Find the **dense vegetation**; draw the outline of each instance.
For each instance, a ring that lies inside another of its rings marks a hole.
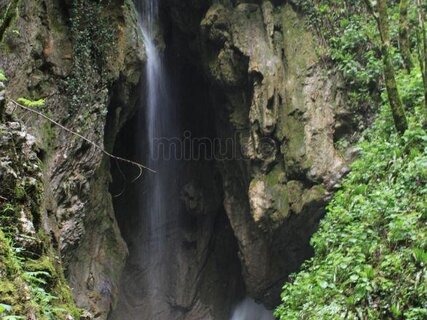
[[[63,276],[56,268],[52,252],[44,252],[40,255],[28,251],[14,243],[11,234],[0,229],[0,254],[3,258],[0,262],[0,318],[4,320],[31,319],[42,319],[46,320],[61,319],[65,319],[71,315],[78,316],[79,311],[74,305],[70,290],[67,285]],[[2,207],[2,214],[6,209]]]
[[[386,86],[377,72],[385,67],[381,58],[381,45],[378,30],[371,12],[362,6],[365,1],[357,1],[353,4],[343,1],[309,1],[317,4],[304,9],[310,11],[311,20],[323,21],[320,25],[334,24],[334,35],[328,39],[331,47],[328,54],[342,72],[353,93],[355,108],[368,101],[374,102],[368,88],[376,87],[382,94],[377,108],[381,110],[372,127],[366,131],[358,145],[361,156],[352,166],[352,172],[343,182],[327,209],[327,214],[311,242],[315,250],[315,256],[304,264],[299,273],[293,275],[283,289],[282,304],[276,309],[276,317],[284,319],[427,319],[427,134],[425,130],[425,108],[423,78],[423,51],[419,48],[420,32],[410,32],[410,67],[399,45],[399,16],[401,12],[398,2],[389,2],[390,32],[393,46],[390,50],[400,99],[405,107],[408,129],[398,135],[390,106],[390,95],[386,94]],[[417,5],[409,6],[409,23],[417,24]],[[341,19],[337,21],[330,19],[339,15]],[[322,34],[322,26],[317,31]],[[369,38],[369,43],[361,40]],[[349,11],[342,10],[347,6]],[[299,4],[307,4],[306,0]]]
[[[312,244],[316,252],[314,258],[307,262],[285,287],[282,295],[283,303],[275,312],[280,319],[374,319],[384,318],[425,319],[427,315],[426,303],[427,299],[426,273],[427,257],[427,197],[427,133],[419,126],[419,114],[410,117],[410,128],[401,138],[393,132],[393,124],[388,106],[386,106],[372,129],[368,131],[360,144],[362,157],[352,165],[352,173],[346,178],[340,191],[336,193],[327,210],[327,215],[312,240]]]

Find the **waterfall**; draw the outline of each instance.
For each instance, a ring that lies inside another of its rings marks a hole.
[[[141,143],[137,150],[141,159],[145,159],[145,165],[157,173],[144,172],[138,199],[138,220],[134,228],[133,243],[129,249],[130,253],[128,261],[122,276],[119,301],[110,319],[124,320],[167,319],[165,313],[168,307],[168,302],[164,298],[168,296],[167,287],[168,282],[173,280],[171,277],[175,252],[176,238],[170,236],[174,231],[178,214],[178,199],[176,187],[177,171],[175,155],[167,153],[167,140],[177,137],[178,131],[175,108],[172,102],[168,81],[167,71],[163,62],[163,58],[156,45],[158,17],[158,0],[135,0],[135,5],[139,14],[139,22],[144,42],[147,59],[145,74],[145,85],[141,86],[140,103],[142,111],[139,120],[139,135]]]
[[[263,306],[256,303],[251,299],[247,298],[237,305],[232,315],[231,320],[274,320],[272,313],[264,308]]]
[[[170,109],[170,104],[167,86],[166,76],[161,58],[154,42],[155,38],[155,31],[158,14],[158,5],[157,0],[138,0],[138,10],[140,14],[140,24],[144,40],[147,58],[146,71],[146,112],[144,132],[148,141],[146,150],[140,150],[147,153],[147,167],[156,170],[156,174],[148,174],[144,193],[141,198],[140,214],[144,215],[145,226],[141,235],[141,258],[152,261],[148,271],[147,289],[151,291],[151,295],[155,295],[156,291],[160,289],[162,272],[161,265],[162,265],[161,256],[164,249],[165,239],[164,225],[166,220],[168,191],[166,167],[157,153],[155,141],[160,138],[168,136]]]
[[[184,209],[181,213],[182,197],[181,191],[185,177],[185,164],[177,160],[180,154],[171,154],[176,138],[182,136],[176,109],[175,95],[169,82],[172,82],[162,53],[159,49],[158,17],[159,13],[158,0],[135,0],[147,60],[140,92],[140,104],[137,129],[134,133],[138,139],[133,145],[140,161],[157,173],[145,171],[143,176],[133,188],[133,198],[128,198],[130,214],[125,215],[131,220],[126,222],[126,239],[129,250],[129,256],[120,283],[118,302],[108,320],[165,320],[200,319],[210,313],[209,306],[191,300],[196,296],[202,271],[208,264],[209,255],[199,251],[198,243],[194,241],[192,231],[194,220],[190,223],[189,213]],[[251,300],[247,299],[236,307],[231,320],[272,320],[271,313]],[[229,302],[221,319],[229,318],[229,307],[236,297],[233,290],[239,291],[239,285],[230,285],[228,296]],[[207,225],[199,224],[202,232],[211,232],[207,224],[212,225],[212,221],[206,220]],[[209,242],[199,247],[211,250],[212,239],[208,238]],[[217,268],[216,261],[208,267]],[[227,272],[220,268],[215,272]],[[203,217],[199,222],[210,217]],[[194,304],[195,311],[191,310]],[[206,258],[198,260],[201,256]]]
[[[138,9],[140,13],[140,23],[147,55],[146,76],[146,99],[145,104],[146,108],[145,123],[141,126],[146,130],[141,130],[147,140],[147,148],[140,150],[146,158],[146,163],[148,167],[156,171],[156,174],[148,174],[144,193],[142,197],[141,214],[148,215],[144,230],[150,237],[148,247],[148,258],[152,258],[160,255],[164,245],[165,236],[164,227],[167,220],[167,215],[170,208],[168,200],[170,184],[170,179],[173,179],[172,163],[164,160],[164,155],[158,143],[161,139],[176,136],[173,120],[173,111],[168,88],[167,76],[162,59],[154,41],[156,36],[155,31],[158,13],[158,5],[157,0],[138,0]]]

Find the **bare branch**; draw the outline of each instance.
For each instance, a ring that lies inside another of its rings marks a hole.
[[[139,168],[139,172],[138,177],[134,180],[138,179],[142,174],[142,170],[147,170],[151,172],[156,173],[156,171],[145,166],[141,164],[121,157],[116,156],[110,153],[100,146],[82,135],[64,126],[42,113],[38,111],[31,108],[25,106],[11,99],[7,99],[11,102],[16,106],[32,113],[36,114],[41,117],[47,120],[65,131],[74,135],[87,142],[100,151],[109,157],[117,160],[131,164]]]
[[[116,160],[116,164],[119,172],[124,182],[125,181],[126,183],[126,177],[121,168],[120,165],[119,161]],[[117,198],[124,194],[124,193],[126,189],[126,184],[124,184],[121,192],[117,194],[113,194],[113,197],[116,198]]]

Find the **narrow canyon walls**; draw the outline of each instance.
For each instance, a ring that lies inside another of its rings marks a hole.
[[[345,87],[330,62],[322,59],[322,50],[326,50],[291,1],[244,1],[166,0],[161,2],[158,43],[169,64],[176,86],[177,122],[196,137],[232,139],[240,152],[213,159],[184,162],[178,167],[183,172],[177,197],[183,222],[171,229],[177,232],[177,257],[166,308],[173,319],[228,319],[233,306],[246,295],[272,308],[278,303],[280,287],[311,253],[309,239],[316,228],[329,198],[347,169],[355,150],[336,147],[338,139],[354,134],[353,112],[347,103]],[[22,97],[33,99],[46,98],[44,113],[111,152],[132,158],[131,146],[137,102],[144,87],[145,50],[132,1],[116,0],[106,2],[45,0],[29,1],[0,1],[1,14],[7,6],[14,6],[0,25],[0,66],[8,77],[6,96],[11,99]],[[119,282],[132,240],[130,233],[133,212],[131,201],[136,195],[134,190],[113,200],[108,188],[114,175],[112,187],[120,189],[120,172],[97,148],[41,119],[17,110],[6,100],[4,113],[18,121],[26,123],[29,133],[35,137],[43,178],[42,223],[58,254],[77,303],[98,319],[106,319],[119,298]]]

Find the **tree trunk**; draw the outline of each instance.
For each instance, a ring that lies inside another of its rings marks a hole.
[[[418,55],[420,67],[422,74],[423,81],[424,87],[424,95],[425,113],[426,117],[425,122],[427,122],[427,39],[425,27],[425,15],[426,13],[423,7],[423,0],[417,0],[417,6],[419,26],[418,35],[417,37],[418,41]]]
[[[389,25],[386,0],[377,0],[377,6],[378,14],[376,14],[370,0],[364,0],[376,20],[381,39],[382,46],[381,47],[384,69],[384,75],[386,84],[386,88],[394,122],[397,131],[401,134],[405,132],[408,127],[406,116],[400,97],[397,86],[393,65],[391,60],[390,51],[391,46],[389,32]]]
[[[411,55],[411,49],[409,35],[408,12],[408,8],[409,0],[400,0],[399,11],[400,11],[399,22],[399,41],[400,51],[402,58],[404,66],[409,74],[413,66]]]

